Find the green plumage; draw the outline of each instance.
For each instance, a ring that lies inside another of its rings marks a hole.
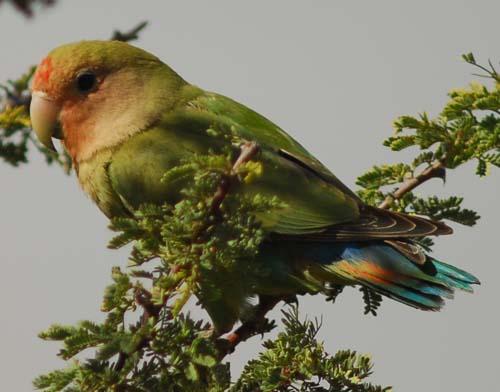
[[[358,216],[358,205],[353,197],[280,155],[280,150],[290,153],[321,171],[333,181],[339,181],[297,143],[276,126],[256,113],[225,97],[186,86],[186,95],[191,96],[195,95],[192,99],[184,101],[159,119],[155,126],[133,136],[124,143],[112,149],[112,155],[107,151],[99,153],[92,159],[80,165],[80,172],[84,177],[87,171],[93,172],[104,164],[108,166],[104,178],[86,177],[88,182],[100,181],[97,186],[87,185],[93,188],[109,188],[97,202],[106,215],[113,216],[115,210],[129,207],[136,208],[144,202],[179,201],[178,189],[168,189],[159,181],[164,172],[195,153],[207,153],[211,150],[217,152],[229,147],[233,148],[246,141],[256,141],[261,149],[259,159],[263,164],[263,174],[253,183],[246,187],[246,191],[277,196],[289,206],[284,210],[276,211],[275,215],[263,218],[269,228],[279,233],[299,234],[320,229],[333,224],[355,220]],[[102,162],[102,155],[107,155],[106,163]]]

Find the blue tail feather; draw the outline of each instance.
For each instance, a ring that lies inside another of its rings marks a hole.
[[[479,280],[476,277],[469,273],[451,265],[444,263],[432,258],[429,258],[430,260],[435,266],[438,272],[438,276],[440,280],[446,281],[449,285],[469,292],[474,292],[470,284],[480,284]]]
[[[444,304],[443,298],[453,298],[454,290],[459,289],[469,292],[473,291],[471,285],[479,283],[478,279],[472,275],[458,268],[436,260],[428,256],[426,262],[422,265],[418,265],[394,248],[384,243],[354,243],[340,244],[325,244],[310,250],[308,257],[320,263],[323,269],[341,279],[366,286],[382,294],[411,306],[426,310],[439,310]]]

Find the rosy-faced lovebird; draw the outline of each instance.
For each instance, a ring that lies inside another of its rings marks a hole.
[[[271,268],[272,272],[245,293],[238,292],[240,285],[229,277],[219,276],[217,282],[223,291],[222,296],[202,300],[218,331],[227,331],[241,318],[246,299],[255,296],[262,298],[283,298],[306,293],[326,293],[326,287],[361,285],[390,298],[422,310],[439,310],[443,305],[443,298],[451,298],[455,289],[472,291],[471,285],[479,283],[475,277],[460,269],[437,260],[426,254],[411,240],[423,236],[450,234],[452,230],[443,223],[389,211],[366,205],[328,169],[278,126],[247,107],[224,96],[206,91],[187,82],[172,69],[152,54],[123,42],[113,41],[84,41],[57,47],[40,62],[32,81],[31,122],[40,142],[50,149],[54,149],[52,138],[58,138],[72,159],[81,186],[108,218],[132,215],[144,203],[175,203],[182,199],[182,193],[160,180],[165,172],[196,154],[208,154],[248,143],[258,146],[258,152],[250,158],[261,163],[262,174],[244,188],[246,192],[278,198],[284,204],[260,218],[270,237],[263,244],[258,257]],[[231,129],[231,137],[217,137],[207,131],[214,128]]]

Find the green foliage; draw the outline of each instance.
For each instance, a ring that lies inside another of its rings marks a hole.
[[[367,189],[377,189],[383,186],[397,184],[403,182],[409,175],[412,171],[411,166],[403,163],[397,163],[399,164],[376,166],[357,178],[357,185]]]
[[[393,192],[387,187],[393,185],[401,187],[410,182],[417,181],[417,185],[434,177],[445,179],[445,170],[455,168],[469,161],[477,161],[476,172],[480,177],[486,175],[490,166],[500,167],[500,77],[490,61],[488,68],[479,65],[472,54],[463,55],[465,61],[479,68],[485,73],[481,76],[491,80],[491,88],[477,82],[464,89],[454,89],[448,94],[450,99],[437,117],[432,120],[426,112],[416,116],[402,116],[394,121],[395,134],[385,141],[384,145],[396,152],[411,147],[417,147],[419,151],[411,163],[400,163],[389,165],[375,166],[357,179],[357,184],[362,188],[357,192],[367,204],[379,205],[386,201],[389,208],[397,211],[422,215],[437,220],[449,220],[469,226],[474,225],[479,218],[476,212],[462,207],[463,198],[457,197],[441,199],[436,196],[422,198],[410,191],[395,197]]]
[[[360,287],[360,291],[362,292],[365,305],[364,312],[366,314],[371,314],[376,317],[377,311],[381,304],[382,300],[382,296],[370,289],[366,287]]]
[[[463,198],[454,196],[441,199],[435,196],[428,197],[427,199],[419,198],[411,193],[404,197],[405,208],[418,215],[426,216],[434,220],[442,220],[446,219],[463,225],[470,226],[475,225],[480,217],[476,212],[469,209],[462,208],[461,205],[463,201]]]
[[[356,184],[362,187],[362,189],[358,191],[358,195],[368,204],[378,206],[387,196],[380,188],[390,185],[400,184],[413,175],[413,171],[411,166],[403,163],[397,163],[399,164],[375,166],[357,178]]]
[[[76,354],[88,348],[96,349],[95,358],[82,361],[74,359],[66,369],[53,371],[34,380],[34,386],[38,389],[46,391],[165,391],[223,391],[229,384],[229,365],[217,362],[215,345],[212,340],[203,337],[209,327],[200,321],[196,322],[184,314],[174,318],[166,307],[156,318],[143,319],[129,326],[125,326],[125,321],[115,313],[110,313],[103,324],[97,324],[87,321],[82,322],[74,327],[53,326],[39,336],[48,340],[63,341],[65,348],[58,354],[64,359],[73,358]]]
[[[348,392],[376,392],[391,391],[390,387],[383,388],[364,382],[371,373],[372,365],[369,357],[349,350],[337,352],[333,357],[326,353],[322,343],[318,341],[316,337],[321,326],[318,320],[312,321],[299,319],[297,307],[291,307],[288,311],[284,311],[282,320],[285,330],[279,334],[275,340],[268,340],[263,344],[266,350],[260,353],[258,359],[250,360],[247,364],[238,382],[232,387],[230,391],[253,392],[291,391],[312,392]]]
[[[71,169],[71,161],[68,155],[64,152],[58,154],[46,149],[33,135],[31,131],[31,124],[29,116],[29,107],[30,99],[29,84],[34,73],[35,67],[31,67],[28,71],[18,79],[14,81],[10,80],[5,84],[0,86],[4,93],[0,95],[0,158],[12,166],[17,166],[28,162],[28,158],[29,146],[33,147],[41,153],[45,158],[47,164],[58,163],[68,174]]]
[[[441,112],[435,119],[430,119],[426,112],[417,117],[409,116],[399,117],[394,123],[395,135],[387,139],[383,144],[396,151],[414,146],[418,147],[424,152],[415,160],[414,164],[429,163],[433,161],[441,161],[446,168],[452,169],[466,162],[474,159],[477,163],[476,173],[481,176],[485,176],[489,165],[500,166],[500,77],[490,61],[489,69],[477,64],[472,54],[463,55],[464,60],[484,71],[485,75],[479,75],[491,80],[491,88],[476,82],[472,83],[466,88],[453,90],[448,94],[450,99]]]

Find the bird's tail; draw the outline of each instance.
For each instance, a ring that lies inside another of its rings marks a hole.
[[[338,250],[337,261],[324,262],[315,265],[322,270],[320,274],[324,280],[325,274],[333,274],[333,281],[343,281],[350,284],[359,284],[370,288],[379,293],[411,306],[425,310],[439,310],[444,304],[443,298],[452,298],[455,289],[473,292],[471,284],[479,284],[478,278],[460,269],[427,256],[426,260],[421,266],[410,260],[396,249],[384,243],[368,243],[366,244],[347,244]]]

